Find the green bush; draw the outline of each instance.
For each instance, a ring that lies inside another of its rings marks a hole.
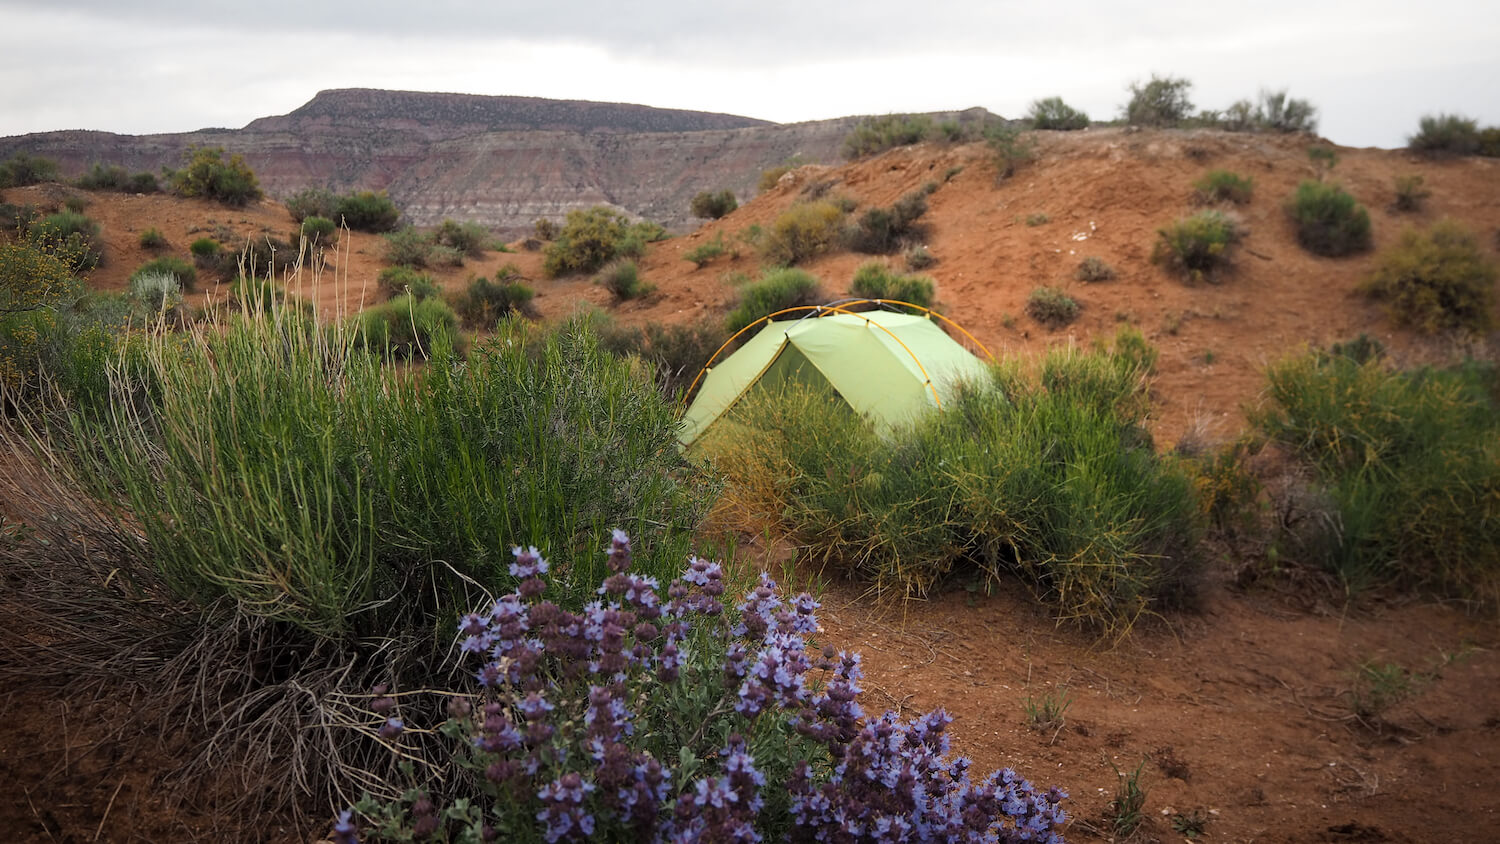
[[[23,241],[0,242],[0,418],[12,412],[46,407],[59,398],[68,404],[95,407],[108,400],[108,391],[102,380],[106,362],[115,356],[114,325],[102,325],[100,316],[89,313],[87,288],[72,272],[76,257],[64,243]]]
[[[59,171],[56,161],[38,156],[32,156],[25,153],[15,153],[0,165],[0,188],[11,187],[22,187],[40,183],[57,181]]]
[[[595,281],[610,291],[616,301],[624,301],[644,297],[655,289],[640,276],[638,266],[633,260],[622,259],[613,262],[604,269]]]
[[[142,264],[131,275],[132,282],[136,277],[154,274],[164,274],[174,276],[183,289],[191,292],[195,289],[197,280],[196,269],[190,262],[175,256],[160,256]]]
[[[626,215],[607,206],[595,206],[588,209],[570,211],[562,228],[545,251],[543,269],[545,274],[551,277],[572,273],[593,273],[617,257],[640,257],[648,238],[644,229],[634,228]]]
[[[1424,177],[1418,174],[1408,174],[1395,177],[1393,209],[1403,212],[1414,212],[1420,210],[1422,205],[1432,193],[1424,187]]]
[[[555,239],[558,233],[559,227],[555,221],[545,218],[538,218],[534,223],[534,232],[537,239],[544,241],[550,241]]]
[[[377,286],[387,300],[408,293],[418,299],[428,298],[439,291],[434,278],[429,274],[420,272],[408,266],[398,265],[382,269],[377,278]]]
[[[1309,354],[1269,368],[1268,403],[1251,421],[1272,440],[1282,444],[1313,466],[1321,488],[1305,498],[1310,502],[1282,520],[1293,527],[1277,540],[1285,557],[1331,568],[1352,587],[1386,583],[1493,602],[1500,597],[1500,415],[1494,402],[1500,383],[1492,366],[1473,364],[1447,370],[1391,371],[1376,359],[1361,363],[1349,356]]]
[[[493,283],[484,277],[475,278],[454,302],[457,313],[466,327],[477,329],[491,329],[501,319],[513,313],[529,316],[534,315],[534,309],[531,303],[535,292],[523,283],[508,280],[516,276],[502,270]]]
[[[99,266],[103,260],[102,246],[98,242],[101,230],[98,222],[80,213],[72,211],[61,211],[32,221],[26,231],[27,238],[35,243],[57,244],[70,258],[73,273],[85,272]]]
[[[339,216],[338,211],[339,197],[330,190],[319,188],[308,188],[294,194],[286,200],[285,206],[295,222],[301,223],[309,217],[320,217],[328,219],[335,219]]]
[[[632,571],[666,580],[678,573],[710,490],[685,469],[675,444],[676,408],[662,399],[651,382],[599,348],[586,324],[574,323],[541,338],[521,325],[503,324],[501,335],[459,361],[440,343],[421,377],[397,377],[336,333],[307,331],[307,323],[289,318],[234,320],[224,331],[195,333],[186,342],[152,341],[148,353],[161,383],[158,400],[138,414],[114,414],[96,422],[74,421],[82,440],[102,445],[76,457],[85,486],[118,519],[122,535],[142,538],[141,551],[177,597],[204,606],[219,602],[354,647],[367,640],[412,647],[419,674],[436,676],[456,618],[472,608],[478,589],[498,595],[516,588],[504,537],[528,536],[548,558],[576,561],[549,585],[548,598],[575,611],[592,598],[606,567],[596,542],[613,525],[629,530],[637,548]]]
[[[1286,89],[1277,91],[1261,90],[1257,104],[1243,99],[1233,104],[1219,120],[1209,121],[1214,126],[1231,131],[1270,131],[1288,133],[1311,133],[1317,130],[1317,109],[1306,99],[1288,98]]]
[[[1407,148],[1415,152],[1431,156],[1463,156],[1477,153],[1480,145],[1480,133],[1476,121],[1456,114],[1442,114],[1435,116],[1423,116],[1419,122],[1419,131],[1408,138]]]
[[[779,215],[762,235],[759,246],[762,258],[766,263],[778,266],[790,266],[828,250],[838,242],[841,232],[839,228],[845,213],[837,206],[825,200],[809,203],[798,203]]]
[[[223,250],[222,246],[215,239],[204,237],[193,240],[189,247],[189,251],[196,260],[211,260],[216,258]]]
[[[930,308],[934,301],[934,281],[929,277],[917,275],[901,275],[893,272],[884,264],[878,261],[871,261],[859,266],[852,279],[850,290],[852,296],[863,298],[892,300]]]
[[[727,188],[716,192],[704,191],[697,194],[690,200],[690,210],[695,217],[705,219],[718,219],[737,209],[738,203],[732,191]]]
[[[403,294],[378,305],[366,309],[358,314],[357,340],[359,345],[385,357],[401,359],[430,357],[440,336],[450,345],[458,339],[456,315],[450,306],[440,298],[436,297],[419,300],[408,294]]]
[[[867,254],[888,254],[898,251],[912,239],[919,238],[926,232],[917,221],[928,211],[926,200],[927,190],[918,190],[905,195],[889,208],[869,208],[861,215],[856,223],[845,232],[844,239],[851,250]]]
[[[795,168],[790,164],[782,164],[764,170],[757,179],[757,191],[763,193],[776,187],[781,177]]]
[[[875,154],[895,147],[919,143],[932,135],[933,127],[931,119],[925,115],[893,114],[863,119],[845,139],[843,148],[845,157],[851,160]]]
[[[489,230],[480,224],[472,221],[460,222],[444,219],[435,233],[435,241],[439,244],[456,250],[464,257],[481,257],[487,250],[492,236]]]
[[[410,225],[397,231],[385,235],[386,245],[385,262],[396,265],[420,268],[428,266],[434,259],[434,245],[429,235],[419,231]]]
[[[703,319],[693,323],[666,325],[652,321],[642,326],[624,326],[601,317],[596,323],[601,346],[614,354],[625,356],[634,355],[652,365],[662,396],[674,401],[684,397],[680,393],[688,388],[712,355],[724,344],[728,337],[722,320]]]
[[[762,318],[789,308],[820,303],[823,298],[823,292],[817,279],[805,271],[789,268],[769,270],[757,281],[742,288],[738,305],[726,318],[726,329],[731,335]]]
[[[1157,458],[1141,428],[1145,413],[1144,374],[1131,359],[1109,353],[1051,352],[1036,376],[1012,367],[996,370],[993,383],[972,385],[944,407],[885,437],[825,393],[796,387],[741,402],[703,441],[704,454],[727,474],[726,499],[744,512],[767,514],[819,563],[900,593],[923,595],[946,579],[962,582],[1018,575],[1061,617],[1076,620],[1106,634],[1121,635],[1142,614],[1182,603],[1190,598],[1200,562],[1194,550],[1201,523],[1190,479],[1171,462]]]
[[[221,147],[194,147],[184,152],[184,167],[169,173],[168,181],[173,193],[183,197],[197,197],[215,200],[229,206],[242,206],[263,196],[256,177],[240,155],[235,154],[224,160],[225,150]]]
[[[922,244],[911,244],[903,250],[902,257],[908,270],[921,270],[929,268],[937,263],[937,258],[933,256],[927,247]]]
[[[1161,77],[1153,74],[1150,81],[1145,84],[1131,83],[1129,87],[1131,97],[1124,109],[1123,117],[1129,125],[1151,127],[1175,127],[1187,119],[1194,107],[1189,98],[1192,81],[1171,76]]]
[[[1250,201],[1253,189],[1253,180],[1228,170],[1218,169],[1210,171],[1194,184],[1197,200],[1203,203],[1228,202],[1243,205]]]
[[[1112,280],[1117,276],[1115,270],[1102,259],[1095,256],[1084,257],[1074,272],[1074,280],[1091,283]]]
[[[1216,283],[1223,271],[1230,267],[1230,250],[1243,236],[1241,225],[1234,217],[1217,210],[1205,210],[1180,219],[1158,230],[1159,239],[1153,249],[1151,259],[1153,263],[1163,264],[1192,281],[1205,280]]]
[[[164,234],[158,228],[152,227],[141,233],[138,239],[139,244],[142,248],[153,250],[165,248],[167,245],[167,240]]]
[[[173,273],[160,270],[143,270],[135,271],[129,279],[129,298],[151,319],[168,316],[181,307],[183,299],[181,279]]]
[[[1403,232],[1398,243],[1379,254],[1377,267],[1359,288],[1366,294],[1386,302],[1388,311],[1396,324],[1412,326],[1428,333],[1450,330],[1486,331],[1491,327],[1497,269],[1495,263],[1480,249],[1477,237],[1468,229],[1451,220],[1442,220],[1425,232],[1409,229]]]
[[[701,267],[712,260],[727,253],[728,248],[724,240],[722,231],[715,233],[715,237],[684,253],[684,259],[693,262],[696,267]]]
[[[1500,127],[1491,126],[1480,130],[1478,139],[1479,143],[1477,154],[1488,157],[1500,157]]]
[[[78,187],[88,190],[101,190],[131,193],[156,193],[160,188],[156,175],[149,172],[139,172],[131,175],[123,166],[95,163],[74,182]]]
[[[1058,130],[1065,131],[1086,129],[1090,122],[1087,114],[1068,105],[1058,96],[1033,101],[1028,116],[1034,130]]]
[[[1038,322],[1049,328],[1056,328],[1070,323],[1076,319],[1080,306],[1076,301],[1059,288],[1042,286],[1034,289],[1027,299],[1025,312]]]
[[[305,217],[300,221],[299,234],[313,244],[326,246],[336,242],[338,226],[332,219],[315,215],[310,215]]]
[[[332,218],[353,230],[374,233],[392,232],[397,229],[400,217],[400,210],[385,192],[361,191],[339,197]]]
[[[289,273],[299,260],[299,249],[285,241],[273,236],[265,235],[247,240],[246,245],[237,253],[226,252],[220,254],[217,270],[225,277],[240,274],[255,276],[280,276]]]
[[[1372,241],[1370,220],[1367,210],[1338,185],[1319,181],[1305,180],[1299,184],[1297,191],[1287,206],[1287,212],[1296,229],[1298,242],[1309,251],[1325,257],[1339,257],[1370,249]]]

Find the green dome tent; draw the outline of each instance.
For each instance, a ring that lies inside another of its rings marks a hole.
[[[988,367],[935,324],[934,319],[952,322],[930,311],[918,314],[880,310],[853,312],[848,307],[866,302],[857,302],[789,309],[762,319],[764,327],[742,347],[716,365],[712,358],[699,376],[702,386],[683,417],[679,438],[684,447],[692,446],[734,403],[757,390],[796,381],[827,384],[855,410],[887,429],[950,399],[958,382],[987,379]],[[775,317],[801,311],[802,316],[779,320]]]

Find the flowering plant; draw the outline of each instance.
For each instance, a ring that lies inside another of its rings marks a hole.
[[[599,599],[574,614],[545,599],[548,564],[533,548],[513,550],[518,590],[460,621],[461,651],[478,659],[477,694],[453,696],[442,732],[460,743],[455,759],[468,776],[451,776],[441,789],[411,788],[399,800],[384,802],[368,797],[340,815],[333,836],[341,844],[357,842],[360,831],[382,840],[525,841],[628,840],[685,842],[786,840],[845,841],[1061,841],[1064,792],[1037,789],[1008,769],[974,781],[968,760],[948,757],[947,716],[940,709],[908,723],[891,711],[867,720],[859,704],[860,655],[808,647],[820,604],[806,593],[785,600],[765,573],[731,614],[725,612],[721,566],[695,557],[662,598],[658,581],[630,573],[631,541],[615,530]],[[380,736],[399,747],[407,730],[393,697],[376,699]]]

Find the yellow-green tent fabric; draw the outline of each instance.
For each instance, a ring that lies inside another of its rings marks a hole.
[[[978,382],[989,377],[986,365],[949,336],[929,316],[885,311],[869,311],[768,322],[749,342],[706,372],[699,392],[684,415],[679,437],[684,446],[690,446],[724,413],[743,396],[758,387],[781,385],[789,380],[826,381],[854,410],[871,418],[879,427],[890,428],[950,399],[960,381]]]

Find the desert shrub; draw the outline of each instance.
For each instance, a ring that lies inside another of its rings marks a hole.
[[[549,573],[556,582],[578,565],[545,560],[532,549],[515,548],[513,570],[526,579],[517,591],[461,619],[459,636],[478,671],[448,703],[449,774],[392,800],[365,799],[340,815],[332,831],[338,844],[368,837],[394,841],[440,836],[443,840],[762,841],[833,839],[856,829],[942,829],[955,840],[1023,836],[1060,841],[1065,793],[1036,788],[1008,769],[971,781],[966,763],[948,759],[947,715],[940,709],[909,721],[893,711],[866,714],[859,706],[860,657],[828,649],[820,658],[807,639],[818,631],[817,602],[810,594],[784,595],[766,574],[735,605],[720,565],[694,557],[669,587],[633,572],[631,538],[617,529],[606,552],[610,573],[599,588],[605,599],[574,615],[543,599]],[[369,719],[402,756],[410,707],[386,696],[375,700]],[[539,640],[510,635],[517,629],[540,631]],[[579,671],[580,660],[602,667],[594,672]],[[890,788],[898,777],[911,788]]]
[[[780,214],[763,234],[759,245],[762,258],[767,263],[779,266],[790,266],[824,252],[836,244],[841,234],[840,227],[844,214],[838,207],[827,201],[797,204]]]
[[[757,191],[763,193],[775,188],[782,176],[794,169],[794,164],[781,164],[762,171],[757,180]]]
[[[103,259],[102,246],[98,241],[101,230],[98,222],[80,213],[72,211],[62,211],[33,220],[26,230],[26,237],[35,243],[51,243],[60,246],[60,254],[67,254],[72,262],[72,271],[76,273],[88,271],[99,266]]]
[[[892,114],[863,119],[844,140],[843,150],[846,158],[851,160],[875,154],[895,147],[915,144],[927,139],[933,132],[932,120],[924,115]]]
[[[157,176],[149,172],[138,172],[131,175],[125,189],[129,193],[147,194],[159,192],[161,188]]]
[[[160,270],[139,270],[129,278],[129,298],[150,318],[165,317],[181,307],[183,300],[181,279],[173,273]]]
[[[902,258],[908,270],[921,270],[929,268],[938,263],[937,259],[924,244],[911,244],[902,251]]]
[[[387,300],[408,293],[417,299],[424,299],[436,294],[439,290],[433,277],[408,266],[398,265],[382,269],[377,278],[377,286]]]
[[[871,261],[859,266],[852,279],[850,293],[855,297],[893,300],[930,308],[934,301],[934,283],[931,278],[919,275],[903,275],[892,272],[889,267],[878,261]]]
[[[604,268],[595,282],[608,289],[616,301],[624,301],[644,297],[654,290],[654,286],[649,284],[641,277],[638,266],[633,260],[622,259],[614,262]]]
[[[696,217],[706,219],[718,219],[737,209],[738,203],[733,192],[727,188],[715,192],[704,191],[697,194],[690,200],[690,211]]]
[[[401,211],[384,191],[358,191],[339,197],[332,218],[353,230],[374,233],[385,233],[397,230]]]
[[[1429,333],[1447,330],[1487,331],[1490,327],[1497,271],[1495,263],[1480,248],[1477,237],[1462,225],[1450,220],[1442,220],[1423,233],[1411,228],[1403,232],[1398,242],[1381,253],[1376,267],[1360,288],[1366,294],[1386,302],[1388,312],[1397,324],[1412,326]]]
[[[1146,84],[1131,83],[1129,89],[1131,96],[1123,111],[1123,117],[1129,125],[1151,127],[1174,127],[1186,120],[1195,108],[1189,98],[1189,92],[1192,86],[1191,81],[1173,76],[1160,77],[1154,74]]]
[[[993,153],[998,179],[1009,178],[1021,167],[1035,158],[1036,148],[1032,138],[1022,133],[1019,129],[1001,124],[995,124],[986,128],[984,135],[986,142]]]
[[[905,195],[889,208],[870,208],[860,215],[858,221],[845,232],[844,239],[852,250],[867,254],[889,254],[898,250],[910,240],[921,236],[925,232],[917,221],[928,211],[926,200],[929,191],[919,190]]]
[[[308,215],[300,221],[299,234],[314,244],[323,245],[329,245],[335,241],[338,228],[336,223],[331,218],[314,215]]]
[[[204,237],[193,240],[189,247],[189,253],[197,260],[214,259],[223,251],[223,247],[213,238]]]
[[[1025,307],[1026,313],[1038,322],[1049,328],[1056,328],[1070,323],[1075,320],[1079,311],[1079,303],[1059,288],[1043,286],[1034,289],[1028,297]]]
[[[12,231],[24,233],[41,214],[38,208],[32,205],[20,205],[9,203],[0,203],[0,231]]]
[[[45,182],[57,181],[59,172],[57,162],[53,160],[24,153],[16,153],[0,164],[0,188],[9,187],[22,187]]]
[[[1454,155],[1459,156],[1475,154],[1479,148],[1479,130],[1476,121],[1456,114],[1425,115],[1420,119],[1418,133],[1408,137],[1407,148],[1415,152],[1432,156]]]
[[[1333,569],[1352,587],[1389,583],[1493,602],[1500,597],[1500,420],[1495,403],[1497,375],[1492,366],[1472,364],[1446,370],[1393,371],[1376,359],[1361,363],[1350,356],[1307,354],[1268,369],[1268,403],[1251,418],[1257,428],[1313,466],[1321,488],[1315,497],[1327,501],[1332,513],[1296,513],[1319,528],[1280,538],[1287,557]]]
[[[218,270],[222,275],[228,277],[236,274],[252,276],[280,276],[291,272],[299,261],[300,249],[286,241],[270,235],[249,238],[237,253],[229,252],[221,253]]]
[[[1315,132],[1317,127],[1317,109],[1308,100],[1288,97],[1288,92],[1284,89],[1277,91],[1261,90],[1253,121],[1254,128],[1285,133],[1301,132],[1306,133]]]
[[[21,241],[17,242],[0,242],[0,315],[46,308],[56,308],[72,301],[82,294],[83,288],[72,267],[75,260],[65,244],[54,241]]]
[[[1492,126],[1480,130],[1478,136],[1478,144],[1477,155],[1489,157],[1500,157],[1500,127]]]
[[[1068,105],[1059,96],[1032,101],[1028,117],[1034,130],[1080,130],[1088,127],[1089,121],[1087,114]]]
[[[817,278],[804,271],[792,268],[768,270],[758,281],[742,287],[738,304],[726,319],[726,328],[731,335],[760,319],[785,309],[818,303],[824,297]]]
[[[1253,189],[1253,179],[1227,170],[1218,169],[1210,171],[1194,184],[1196,198],[1203,203],[1226,202],[1243,205],[1250,201]]]
[[[1152,250],[1151,261],[1164,265],[1191,281],[1205,280],[1215,282],[1230,265],[1231,248],[1243,237],[1242,227],[1235,217],[1217,210],[1204,210],[1180,219],[1158,230],[1159,239]]]
[[[463,252],[451,246],[443,244],[433,244],[429,250],[428,262],[434,266],[449,267],[460,267],[464,266],[465,257]]]
[[[88,190],[122,191],[126,189],[131,176],[125,167],[118,165],[106,165],[96,162],[74,181],[77,187]]]
[[[399,230],[385,235],[386,244],[385,261],[391,264],[419,268],[425,267],[432,263],[434,246],[431,237],[412,226],[407,226]]]
[[[587,209],[570,211],[562,228],[545,252],[543,270],[549,276],[557,276],[572,272],[593,273],[617,257],[639,257],[647,240],[642,229],[633,229],[628,216],[607,206],[597,206]]]
[[[1200,562],[1195,553],[1200,518],[1190,478],[1171,462],[1157,458],[1141,428],[1147,408],[1143,373],[1132,358],[1067,349],[1053,351],[1035,374],[1012,367],[997,369],[992,383],[971,385],[941,409],[887,435],[822,393],[798,387],[746,399],[702,441],[705,455],[727,474],[726,498],[757,514],[768,514],[819,562],[891,590],[912,594],[926,593],[947,577],[966,580],[1018,576],[1059,615],[1111,634],[1122,634],[1139,615],[1189,599]]]
[[[662,396],[674,400],[681,398],[681,391],[686,390],[712,355],[722,346],[728,337],[723,320],[704,319],[684,324],[664,324],[652,321],[642,326],[624,326],[604,319],[599,322],[599,341],[602,347],[614,354],[625,356],[633,355],[652,365]]]
[[[360,346],[371,350],[382,356],[400,359],[430,357],[440,336],[450,344],[457,338],[457,318],[451,307],[438,296],[419,300],[409,294],[401,294],[384,303],[366,309],[358,314],[357,340]]]
[[[142,248],[154,250],[167,247],[167,240],[164,234],[157,228],[151,227],[141,233],[138,239],[138,243]]]
[[[1080,262],[1074,273],[1074,279],[1083,282],[1099,282],[1111,280],[1117,276],[1114,269],[1102,259],[1095,256],[1087,256]]]
[[[724,240],[722,231],[715,233],[714,238],[706,241],[683,254],[684,259],[693,262],[696,267],[701,267],[715,258],[722,256],[728,252],[728,248]]]
[[[172,192],[180,196],[211,199],[232,206],[242,206],[263,196],[255,175],[239,154],[231,155],[226,162],[224,157],[225,151],[222,147],[194,147],[185,151],[183,168],[169,172],[168,181]]]
[[[534,310],[531,301],[535,295],[533,289],[518,281],[507,280],[510,276],[498,274],[494,283],[484,277],[475,278],[454,301],[455,309],[466,327],[489,329],[500,319],[514,313],[530,316]]]
[[[461,223],[456,221],[444,219],[434,234],[435,241],[440,245],[450,247],[458,251],[462,256],[473,257],[481,257],[487,249],[491,235],[488,229],[478,223],[470,221]]]
[[[323,188],[307,188],[294,194],[285,201],[285,206],[295,222],[301,223],[309,217],[320,217],[335,220],[338,216],[338,207],[339,197],[331,191]]]
[[[139,276],[154,274],[163,274],[175,276],[183,290],[192,291],[196,288],[197,274],[196,269],[193,264],[186,260],[175,256],[160,256],[140,265],[132,274],[132,280]]]
[[[1422,205],[1432,192],[1424,187],[1424,178],[1418,174],[1396,175],[1394,183],[1394,195],[1393,208],[1398,211],[1407,212],[1414,212],[1420,210]]]
[[[555,221],[545,218],[538,218],[534,223],[534,232],[537,239],[544,241],[550,241],[555,239],[558,233],[558,226]]]
[[[81,214],[92,204],[92,200],[87,196],[79,194],[68,195],[64,200],[63,204],[64,210],[77,214]]]
[[[1287,212],[1295,227],[1298,241],[1308,251],[1327,257],[1338,257],[1368,250],[1372,244],[1370,220],[1367,210],[1338,185],[1319,181],[1305,180],[1299,184],[1296,192],[1287,205]]]
[[[72,269],[75,259],[66,243],[21,241],[0,242],[0,419],[15,411],[49,405],[56,397],[72,403],[101,399],[107,401],[108,389],[101,386],[105,363],[115,351],[112,326],[104,327],[84,307],[88,290]]]

